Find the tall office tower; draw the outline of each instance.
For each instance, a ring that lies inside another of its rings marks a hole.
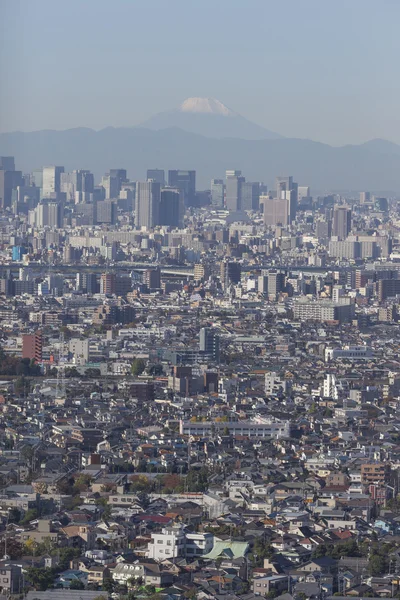
[[[161,190],[159,214],[159,220],[158,224],[163,226],[178,227],[182,226],[183,212],[183,197],[181,192],[179,189],[165,188]]]
[[[296,216],[297,201],[298,191],[298,184],[294,182],[292,176],[280,176],[276,178],[276,196],[278,199],[285,200],[289,201],[289,221],[290,223],[294,221]]]
[[[162,169],[148,169],[147,171],[147,175],[146,179],[148,180],[152,180],[158,183],[163,187],[165,186],[165,171]]]
[[[76,276],[76,289],[89,294],[94,294],[99,292],[99,285],[97,281],[97,277],[96,273],[86,273],[78,272]]]
[[[339,238],[339,240],[345,240],[350,232],[351,230],[351,222],[352,214],[351,209],[345,206],[336,206],[333,212],[332,235]]]
[[[204,327],[200,329],[200,351],[208,354],[212,356],[213,360],[218,362],[220,357],[219,340],[220,342],[219,336],[212,328],[208,327]]]
[[[136,227],[139,228],[145,227],[147,229],[151,229],[159,224],[159,214],[161,194],[161,187],[159,183],[152,181],[145,182],[137,182],[136,187],[136,199],[135,222]]]
[[[42,194],[43,198],[50,197],[54,193],[58,193],[62,190],[60,189],[61,177],[61,173],[64,173],[64,166],[48,166],[43,168]]]
[[[224,204],[224,181],[221,179],[211,179],[211,203],[213,207],[219,208],[223,208]]]
[[[118,177],[114,176],[107,172],[102,178],[101,185],[104,189],[105,193],[105,199],[113,199],[118,197],[120,189],[119,181]]]
[[[185,207],[196,206],[196,171],[192,170],[168,170],[168,183],[169,187],[177,188],[180,189],[183,194],[184,205]]]
[[[241,185],[241,210],[252,210],[256,211],[259,209],[260,187],[259,182],[246,182],[244,181]]]
[[[284,198],[272,198],[268,196],[260,196],[260,202],[263,206],[263,212],[264,224],[270,226],[282,225],[285,226],[291,224],[290,211],[290,199]]]
[[[311,196],[310,191],[310,187],[308,186],[298,186],[297,202],[299,203],[301,202],[303,198],[308,198]]]
[[[122,184],[128,181],[127,177],[127,173],[126,169],[110,169],[109,175],[117,180],[117,195],[118,197],[120,190],[121,192]]]
[[[142,280],[149,290],[154,289],[159,289],[161,286],[161,272],[159,267],[155,268],[149,269],[143,272]]]
[[[17,187],[23,185],[23,179],[21,171],[10,170],[0,169],[0,208],[2,209],[11,208],[12,204],[13,192]],[[9,164],[11,167],[12,165],[11,161],[4,161],[4,165]],[[6,158],[12,158],[10,157],[3,157]]]
[[[102,273],[100,279],[100,294],[107,294],[111,295],[116,293],[116,277],[115,273]]]
[[[35,186],[40,189],[43,187],[43,169],[36,169],[32,171],[32,181]]]
[[[245,181],[245,178],[241,176],[241,171],[237,170],[227,170],[226,173],[226,207],[229,211],[236,212],[242,210],[242,185]]]
[[[117,217],[117,207],[115,201],[110,199],[105,200],[97,202],[96,207],[96,219],[97,223],[102,223],[115,224]]]
[[[279,294],[285,287],[286,278],[285,273],[280,271],[274,270],[270,270],[268,273],[268,295],[270,299],[276,300]]]
[[[241,279],[241,264],[233,261],[225,260],[221,262],[220,269],[220,278],[223,289],[227,289],[230,284],[238,284]]]
[[[61,173],[60,178],[60,191],[66,193],[67,202],[71,202],[75,203],[76,201],[81,202],[89,199],[89,194],[93,194],[94,188],[94,179],[93,174],[86,170],[75,170],[70,173]]]
[[[369,203],[371,199],[371,195],[370,192],[363,191],[365,192],[360,192],[360,204],[364,204]]]
[[[15,161],[14,157],[10,156],[6,157],[2,156],[0,158],[0,169],[6,171],[15,171]]]

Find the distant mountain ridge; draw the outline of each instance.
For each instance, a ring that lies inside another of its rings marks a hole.
[[[301,185],[310,185],[314,191],[349,190],[391,191],[400,193],[400,146],[384,140],[372,140],[364,144],[335,147],[309,140],[288,138],[251,140],[239,139],[215,139],[188,132],[176,127],[156,131],[140,127],[118,128],[108,127],[99,131],[86,128],[76,128],[63,131],[47,130],[26,133],[18,132],[0,134],[0,155],[14,155],[17,168],[26,172],[47,164],[62,164],[66,169],[83,168],[92,170],[98,181],[103,173],[112,168],[126,168],[131,179],[144,180],[147,168],[184,169],[196,169],[198,189],[209,188],[211,178],[224,176],[226,169],[241,169],[247,180],[263,181],[273,188],[276,175],[291,174]]]
[[[218,100],[211,98],[192,97],[187,99],[177,108],[159,113],[144,121],[140,126],[152,130],[159,130],[177,127],[189,132],[216,139],[231,138],[236,138],[249,140],[268,139],[279,139],[283,136],[262,127],[233,111]]]

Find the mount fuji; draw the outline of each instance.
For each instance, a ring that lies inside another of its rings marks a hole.
[[[159,113],[141,123],[140,127],[157,131],[176,127],[188,132],[202,135],[206,137],[219,139],[228,138],[234,138],[247,140],[280,139],[284,136],[266,129],[256,124],[235,112],[216,99],[212,98],[193,97],[187,99],[177,108]]]

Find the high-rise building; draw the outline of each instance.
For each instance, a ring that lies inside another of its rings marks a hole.
[[[23,185],[23,179],[21,171],[9,170],[0,169],[0,208],[4,209],[12,207],[12,202],[13,192],[17,187]],[[11,164],[10,162],[4,161],[5,164]]]
[[[135,223],[136,227],[139,228],[145,227],[147,229],[153,228],[159,224],[159,214],[161,195],[161,188],[160,183],[152,181],[145,182],[137,182],[136,187],[136,200]]]
[[[271,226],[281,225],[285,226],[290,224],[291,220],[290,215],[290,200],[283,198],[273,198],[269,196],[260,196],[260,204],[264,206],[263,212],[264,224]]]
[[[8,157],[1,156],[0,159],[0,169],[6,171],[15,171],[15,160],[13,156],[6,156]]]
[[[241,267],[240,263],[227,260],[221,261],[220,270],[220,278],[223,289],[227,289],[230,284],[238,284],[241,279]]]
[[[351,209],[345,206],[336,206],[333,213],[332,236],[337,237],[341,240],[345,240],[350,232],[351,230],[351,220],[352,214]]]
[[[161,272],[159,267],[155,268],[149,269],[143,272],[143,278],[142,280],[149,290],[155,289],[159,289],[161,286]]]
[[[229,211],[236,212],[241,210],[242,200],[242,184],[245,182],[245,178],[241,176],[241,171],[237,170],[227,170],[226,173],[226,207]]]
[[[100,280],[100,294],[105,294],[110,295],[116,293],[116,277],[115,273],[102,273]]]
[[[194,280],[197,282],[207,280],[210,274],[210,270],[208,266],[206,264],[202,263],[196,263],[194,266]]]
[[[60,191],[66,193],[67,202],[77,202],[81,202],[89,199],[89,194],[93,194],[94,188],[94,176],[90,171],[84,170],[75,170],[69,173],[61,173],[60,178]],[[82,193],[77,196],[78,192]]]
[[[298,193],[298,184],[294,182],[292,176],[280,176],[276,178],[276,198],[283,200],[286,200],[289,204],[289,221],[290,223],[294,221],[296,216],[297,201]]]
[[[49,200],[44,200],[38,204],[34,210],[28,214],[32,215],[32,220],[31,224],[39,228],[45,227],[60,228],[62,224],[64,208],[63,204]]]
[[[163,187],[165,186],[165,171],[162,169],[148,169],[147,171],[147,175],[146,179],[148,180],[152,180],[158,183]]]
[[[248,182],[244,181],[241,185],[241,196],[240,209],[245,211],[250,210],[256,211],[259,209],[260,187],[259,182]]]
[[[200,329],[200,351],[212,356],[213,360],[218,362],[220,357],[219,342],[219,336],[212,328],[208,327],[204,327]]]
[[[194,206],[196,205],[196,171],[192,170],[168,170],[168,183],[169,187],[176,188],[180,189],[183,194],[184,204],[185,207]]]
[[[64,166],[47,166],[43,168],[42,194],[42,196],[45,198],[51,197],[51,194],[60,192],[61,177],[61,173],[64,173]]]
[[[224,205],[224,190],[225,188],[223,179],[211,179],[211,205],[217,208],[222,208]]]
[[[42,189],[43,185],[43,169],[36,169],[32,171],[32,182],[37,188]]]
[[[284,290],[286,282],[286,278],[285,273],[280,271],[274,270],[269,270],[268,273],[268,295],[270,299],[276,300],[280,292]]]
[[[117,207],[115,201],[109,199],[106,200],[97,202],[96,209],[96,217],[97,223],[104,223],[113,224],[116,222],[117,212]]]
[[[119,181],[117,177],[112,175],[108,173],[102,177],[101,185],[104,189],[105,199],[114,199],[118,197],[120,189],[119,186]]]
[[[112,180],[117,183],[113,183],[113,192],[114,190],[114,185],[115,187],[116,195],[114,196],[109,196],[112,197],[118,197],[119,194],[121,190],[122,186],[123,183],[128,181],[127,177],[127,173],[126,169],[110,169],[109,175]]]
[[[299,205],[303,199],[304,198],[310,198],[311,194],[310,193],[310,187],[308,186],[298,186],[297,201]]]
[[[158,224],[163,226],[178,227],[182,225],[183,211],[183,197],[181,191],[176,188],[165,188],[161,190],[159,214],[159,220]]]
[[[97,277],[96,273],[78,272],[76,276],[76,289],[85,293],[91,294],[95,294],[99,292],[99,285],[97,281]]]
[[[24,334],[22,337],[22,358],[26,358],[38,362],[42,362],[42,353],[43,341],[41,332],[37,332],[33,334]]]
[[[369,203],[371,199],[371,195],[370,192],[364,191],[362,192],[360,192],[360,204],[364,204]]]

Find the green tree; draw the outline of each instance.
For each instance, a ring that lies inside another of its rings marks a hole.
[[[31,509],[27,510],[21,522],[22,525],[26,525],[31,521],[37,518],[38,514],[38,513],[37,509]]]
[[[54,581],[54,571],[49,568],[45,568],[27,567],[27,579],[32,585],[36,590],[44,591],[52,585]]]
[[[83,582],[79,579],[74,579],[76,580],[72,580],[70,583],[69,589],[76,590],[83,590],[85,587]]]
[[[144,360],[139,358],[135,358],[132,363],[131,372],[134,377],[138,377],[141,373],[142,374],[145,369],[145,364]]]
[[[111,578],[107,578],[103,581],[102,588],[105,592],[106,591],[111,594],[113,592],[114,588],[114,582]]]
[[[377,554],[371,554],[368,565],[371,576],[378,576],[382,575],[386,573],[388,568],[388,562],[387,557]]]
[[[24,376],[20,376],[15,380],[14,385],[14,390],[16,394],[20,395],[24,395],[29,393],[30,389],[30,385],[28,380],[26,380]]]

